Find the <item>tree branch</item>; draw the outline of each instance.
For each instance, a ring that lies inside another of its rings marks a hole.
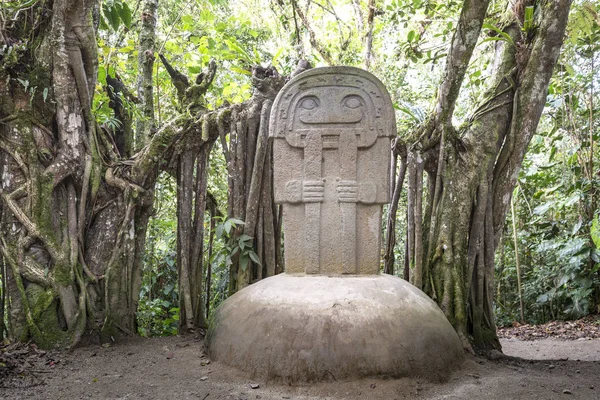
[[[438,124],[450,124],[463,80],[482,27],[489,3],[489,0],[465,0],[461,12],[456,30],[454,33],[447,58],[443,80],[439,89],[435,109],[435,118]]]
[[[309,22],[307,17],[298,5],[296,0],[291,0],[292,5],[294,13],[300,17],[304,26],[309,34],[309,40],[312,46],[321,56],[329,65],[333,65],[334,62],[329,53],[317,39],[317,36],[315,32],[312,28]]]
[[[521,84],[518,91],[515,95],[515,110],[513,114],[508,140],[513,141],[509,154],[499,154],[507,160],[501,163],[497,162],[494,172],[494,216],[493,221],[496,247],[501,236],[513,189],[515,185],[522,162],[529,143],[537,128],[546,101],[548,85],[558,58],[563,39],[572,0],[547,1],[540,7],[542,14],[541,23],[538,29],[528,61],[523,71]]]

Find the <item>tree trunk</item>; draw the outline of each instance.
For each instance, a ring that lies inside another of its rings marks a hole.
[[[527,146],[536,129],[545,102],[547,88],[562,42],[571,0],[546,1],[539,3],[539,23],[535,30],[526,32],[521,29],[525,7],[534,3],[518,1],[513,10],[512,21],[503,29],[512,39],[497,42],[496,61],[488,90],[478,107],[458,131],[451,124],[456,101],[487,10],[488,2],[466,0],[450,48],[444,78],[439,90],[436,106],[414,136],[414,140],[405,144],[409,150],[409,177],[408,252],[415,284],[424,288],[438,303],[463,340],[466,347],[478,350],[501,349],[496,333],[493,311],[494,252],[501,236],[511,196]],[[424,218],[419,215],[419,194],[422,190],[418,164],[419,157],[424,160],[430,196]],[[423,253],[423,241],[426,255],[421,266],[418,255]],[[428,238],[418,233],[424,223]]]
[[[227,112],[230,117],[228,122],[229,128],[220,128],[221,144],[227,165],[229,190],[228,209],[228,217],[245,221],[243,229],[239,229],[233,234],[237,237],[243,233],[252,238],[255,253],[259,255],[260,265],[249,262],[244,269],[239,253],[235,256],[230,275],[230,294],[257,280],[274,275],[282,261],[276,236],[280,219],[277,208],[273,206],[272,179],[272,153],[268,135],[269,119],[271,103],[285,82],[285,78],[279,75],[274,68],[255,67],[253,71],[253,81],[255,88],[252,98],[244,103],[232,106]],[[229,145],[225,139],[229,132]]]
[[[23,43],[25,47],[12,66],[0,68],[0,164],[2,179],[0,183],[0,253],[6,269],[2,276],[9,310],[9,336],[15,339],[32,340],[44,347],[71,346],[79,342],[84,333],[97,332],[103,341],[113,340],[121,334],[131,334],[137,332],[135,315],[141,282],[141,270],[148,220],[152,212],[154,186],[160,170],[169,168],[190,143],[214,141],[218,136],[215,122],[204,131],[205,121],[197,105],[212,79],[206,79],[190,91],[188,103],[193,105],[192,117],[178,118],[147,138],[148,144],[130,160],[123,160],[131,150],[131,145],[123,147],[112,137],[115,132],[96,125],[91,108],[97,73],[96,42],[92,14],[96,1],[54,0],[51,13],[41,12],[45,4],[37,3],[26,12],[18,13],[19,18],[2,35],[3,44]],[[32,31],[29,24],[29,12],[42,16],[39,28]],[[145,122],[152,124],[152,110],[144,105],[148,117]],[[123,90],[115,77],[111,90]],[[152,91],[151,80],[145,84],[145,96]],[[149,56],[153,57],[153,47],[146,47]],[[119,118],[119,109],[114,103],[115,117]]]

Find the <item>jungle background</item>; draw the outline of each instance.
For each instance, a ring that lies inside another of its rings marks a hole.
[[[466,58],[447,123],[461,127],[453,140],[445,129],[432,148],[443,156],[445,146],[460,155],[461,137],[469,137],[469,122],[506,103],[483,109],[491,90],[499,97],[515,86],[502,88],[523,62],[516,57],[516,67],[503,72],[508,79],[495,81],[499,50],[532,47],[547,17],[548,2],[541,1],[303,0],[164,0],[84,2],[83,20],[95,27],[95,44],[79,45],[90,92],[83,97],[77,75],[75,109],[80,109],[86,139],[76,146],[91,149],[74,168],[81,170],[60,176],[58,158],[62,129],[52,116],[62,94],[43,64],[46,31],[56,32],[57,22],[50,22],[62,2],[67,16],[73,8],[66,0],[3,1],[0,13],[0,63],[2,86],[0,149],[2,157],[1,248],[0,338],[41,341],[48,331],[59,332],[43,345],[74,345],[90,332],[99,331],[103,341],[114,341],[117,333],[162,336],[204,329],[216,307],[228,296],[256,280],[284,271],[280,211],[269,199],[269,141],[264,140],[266,105],[288,78],[311,66],[350,65],[368,69],[387,86],[395,106],[398,130],[394,159],[395,204],[387,208],[383,229],[382,270],[410,280],[444,303],[434,272],[423,273],[434,259],[433,241],[436,208],[447,193],[438,187],[435,171],[424,179],[423,167],[410,167],[421,153],[411,145],[421,135],[435,136],[430,111],[441,101],[439,92],[451,66],[451,46],[470,24],[460,16],[477,7],[484,8],[470,56]],[[491,311],[498,326],[544,323],[555,320],[569,320],[600,312],[600,227],[598,205],[600,178],[598,139],[600,16],[596,2],[583,0],[559,4],[570,14],[562,47],[548,85],[540,122],[529,141],[501,221],[492,262],[492,277],[485,276]],[[471,335],[474,322],[446,305],[445,311],[457,329]],[[43,173],[33,173],[33,158],[43,172],[58,164],[49,193]],[[432,203],[422,217],[424,224],[415,222],[415,204]],[[45,220],[61,213],[76,216],[77,223]],[[72,279],[66,284],[58,279],[63,258]],[[464,296],[450,301],[457,308],[478,302]],[[27,178],[9,180],[20,167]],[[64,236],[49,240],[51,230],[64,231]],[[131,221],[135,221],[136,233],[127,239]],[[71,58],[62,71],[76,71]],[[496,328],[488,313],[487,328]],[[81,44],[88,33],[77,35]],[[79,27],[67,18],[66,26]],[[55,55],[54,74],[60,64]]]

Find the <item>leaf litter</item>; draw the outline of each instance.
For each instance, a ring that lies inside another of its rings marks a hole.
[[[512,327],[498,328],[498,334],[499,338],[508,339],[516,339],[528,341],[536,340],[544,338],[550,338],[570,340],[596,339],[600,338],[600,315],[590,315],[575,321],[552,321],[545,324],[538,325],[520,324],[514,321]]]

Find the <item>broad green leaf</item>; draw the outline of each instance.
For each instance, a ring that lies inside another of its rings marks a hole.
[[[246,270],[248,266],[249,258],[244,256],[240,257],[240,268],[243,270],[241,271],[246,271]]]
[[[29,86],[29,82],[28,80],[24,80],[19,78],[17,78],[17,81],[23,86],[25,91],[27,91],[27,89]]]
[[[597,249],[600,249],[600,223],[598,217],[599,216],[595,216],[592,222],[592,226],[590,232],[592,240],[595,245]]]
[[[108,23],[112,27],[115,32],[118,28],[120,23],[120,17],[117,8],[113,6],[111,7],[110,8],[107,4],[103,4],[103,13]]]
[[[554,204],[553,202],[548,202],[534,208],[533,213],[535,215],[542,215],[546,213]]]
[[[164,286],[163,292],[166,296],[167,295],[173,291],[174,287],[174,283],[170,283]]]
[[[254,251],[250,251],[249,250],[248,255],[252,261],[259,265],[261,265],[260,261],[257,255]]]
[[[574,225],[572,232],[572,234],[573,236],[577,234],[582,226],[583,220],[580,218],[578,222]]]
[[[129,29],[131,28],[132,18],[132,13],[127,3],[123,2],[119,8],[118,12],[121,19],[121,20],[125,26]]]

